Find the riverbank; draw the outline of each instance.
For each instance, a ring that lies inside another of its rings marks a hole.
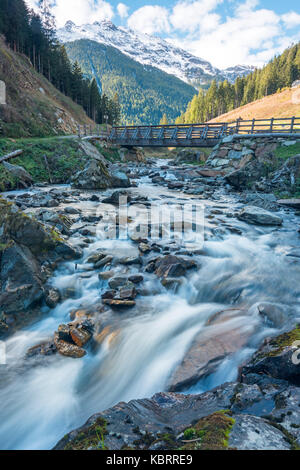
[[[244,425],[259,426],[263,433],[255,448],[273,445],[275,435],[277,448],[292,448],[292,436],[298,439],[298,410],[294,407],[287,439],[261,416],[285,412],[280,397],[291,392],[298,393],[298,385],[283,378],[263,379],[254,395],[251,373],[247,371],[247,380],[238,383],[240,365],[246,363],[269,335],[274,337],[295,327],[299,319],[299,217],[293,209],[283,208],[267,196],[262,199],[252,192],[238,193],[229,189],[223,176],[217,172],[204,177],[202,168],[191,165],[176,165],[164,159],[142,163],[125,163],[118,167],[127,174],[132,186],[122,190],[122,196],[127,196],[126,236],[120,237],[120,220],[115,219],[120,194],[114,189],[93,190],[46,186],[3,195],[28,215],[32,214],[42,223],[59,231],[60,236],[81,254],[77,259],[64,261],[53,267],[45,285],[51,296],[39,306],[39,314],[34,321],[6,339],[7,360],[0,389],[1,400],[8,405],[0,412],[3,425],[0,432],[1,447],[10,449],[37,448],[53,448],[63,435],[80,426],[92,415],[114,406],[119,402],[141,399],[141,406],[160,407],[166,421],[157,425],[153,415],[141,413],[140,422],[130,414],[136,403],[125,406],[128,423],[118,418],[117,408],[106,413],[100,427],[104,437],[104,445],[109,448],[133,447],[149,448],[160,440],[159,448],[177,448],[194,443],[183,443],[179,434],[192,427],[183,440],[194,439],[216,419],[226,431],[228,426],[236,434]],[[176,225],[165,224],[164,237],[152,238],[148,214],[154,206],[154,212],[181,214],[187,206],[188,237],[183,239]],[[93,421],[83,430],[91,433],[92,441],[68,437],[58,446],[72,448],[99,447]],[[237,392],[239,383],[244,383],[242,397],[246,404],[235,411],[234,402],[228,402]],[[203,230],[195,230],[190,203],[205,214],[198,220]],[[228,447],[247,448],[252,445],[250,435],[245,435],[242,443],[228,441]],[[160,436],[166,426],[172,427],[172,442]],[[274,408],[265,410],[264,398],[268,397],[268,386]],[[170,416],[183,409],[176,424]],[[162,392],[151,401],[142,400],[158,392]],[[196,426],[194,422],[206,416],[210,418]],[[106,236],[115,221],[116,232]],[[229,409],[239,417],[221,412]],[[279,389],[277,379],[286,381]],[[143,439],[148,430],[152,439]],[[248,403],[243,393],[252,395]],[[285,414],[290,417],[292,403]],[[137,236],[141,227],[148,230]],[[23,423],[19,433],[17,422]],[[211,409],[210,400],[217,404]],[[256,210],[249,209],[249,201]],[[217,391],[205,392],[215,387]]]

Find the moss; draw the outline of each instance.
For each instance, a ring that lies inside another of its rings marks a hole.
[[[185,444],[182,448],[184,450],[223,450],[228,449],[228,442],[231,430],[235,422],[235,421],[232,417],[228,416],[228,410],[221,410],[201,419],[195,424],[193,428],[188,428],[184,433],[184,440],[192,440],[197,439],[197,441]]]
[[[81,431],[73,440],[69,442],[65,445],[64,450],[87,450],[91,448],[99,450],[107,450],[104,441],[107,434],[107,428],[106,430],[107,423],[104,418],[100,417],[95,422],[92,426],[89,426],[87,430]],[[68,435],[63,438],[68,440]]]
[[[18,139],[13,141],[10,139],[0,139],[0,155],[12,152],[18,149],[22,149],[23,153],[20,157],[13,159],[10,163],[22,166],[31,176],[34,182],[68,183],[75,172],[83,169],[86,163],[86,156],[80,148],[78,139],[52,138],[31,138],[27,139]],[[17,181],[12,180],[6,173],[1,172],[0,181],[0,190],[2,183],[2,188],[13,189],[17,188]]]
[[[148,447],[157,440],[156,437],[147,431],[143,435],[140,431],[135,433],[139,434],[140,438],[134,441],[133,444],[133,445],[138,447],[138,448],[142,447],[146,448]]]
[[[297,327],[289,332],[284,333],[275,338],[272,339],[269,343],[271,350],[267,352],[258,353],[255,359],[256,362],[260,360],[265,357],[274,357],[278,355],[287,347],[292,345],[295,341],[300,341],[300,327],[298,324]]]

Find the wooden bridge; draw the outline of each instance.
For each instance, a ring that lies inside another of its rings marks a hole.
[[[237,121],[226,123],[206,123],[174,125],[140,126],[113,126],[109,132],[100,134],[94,133],[90,133],[89,137],[100,138],[104,138],[113,144],[129,147],[135,146],[140,147],[213,147],[223,138],[230,135],[240,135],[244,137],[262,136],[271,134],[279,136],[295,135],[298,134],[300,139],[300,117],[294,117],[290,118],[282,118],[260,119],[246,120],[238,119]],[[79,136],[83,135],[88,136],[88,130],[84,129],[82,134],[79,128]]]

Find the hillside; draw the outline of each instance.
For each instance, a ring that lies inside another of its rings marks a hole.
[[[230,84],[227,80],[221,83],[213,82],[205,94],[201,89],[198,95],[194,96],[192,101],[188,105],[186,111],[176,119],[176,123],[192,123],[209,121],[216,118],[218,119],[225,114],[264,98],[291,87],[294,82],[300,78],[300,42],[286,49],[281,55],[277,56],[261,69],[257,69],[252,73],[242,78],[237,78],[234,84]],[[280,97],[277,103],[271,106],[269,118],[276,114],[278,117],[277,106],[287,107],[285,111],[289,116],[293,110],[289,107],[292,105],[292,92],[282,97],[283,105]],[[297,99],[295,103],[297,111]]]
[[[187,104],[195,94],[195,89],[181,80],[154,67],[138,63],[115,48],[84,39],[65,44],[69,59],[78,62],[83,72],[89,77],[93,78],[93,68],[102,85],[103,92],[111,97],[118,92],[121,108],[121,122],[129,124],[155,124],[159,122],[165,112],[169,120],[173,120],[186,108]]]
[[[300,116],[300,85],[296,88],[289,88],[285,90],[263,98],[233,110],[210,121],[211,122],[228,122],[237,120],[240,117],[245,120],[256,118],[259,119],[277,117],[275,118],[280,118],[296,116]]]
[[[86,124],[93,123],[87,116],[82,108],[60,92],[42,75],[36,72],[27,57],[21,54],[15,53],[7,46],[3,38],[0,36],[0,79],[6,83],[6,105],[0,105],[0,136],[13,137],[25,137],[30,136],[35,137],[47,135],[73,134],[77,128],[76,123]]]

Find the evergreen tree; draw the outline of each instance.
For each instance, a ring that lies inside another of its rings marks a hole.
[[[166,113],[164,113],[163,116],[160,121],[160,125],[168,125],[168,121]]]

